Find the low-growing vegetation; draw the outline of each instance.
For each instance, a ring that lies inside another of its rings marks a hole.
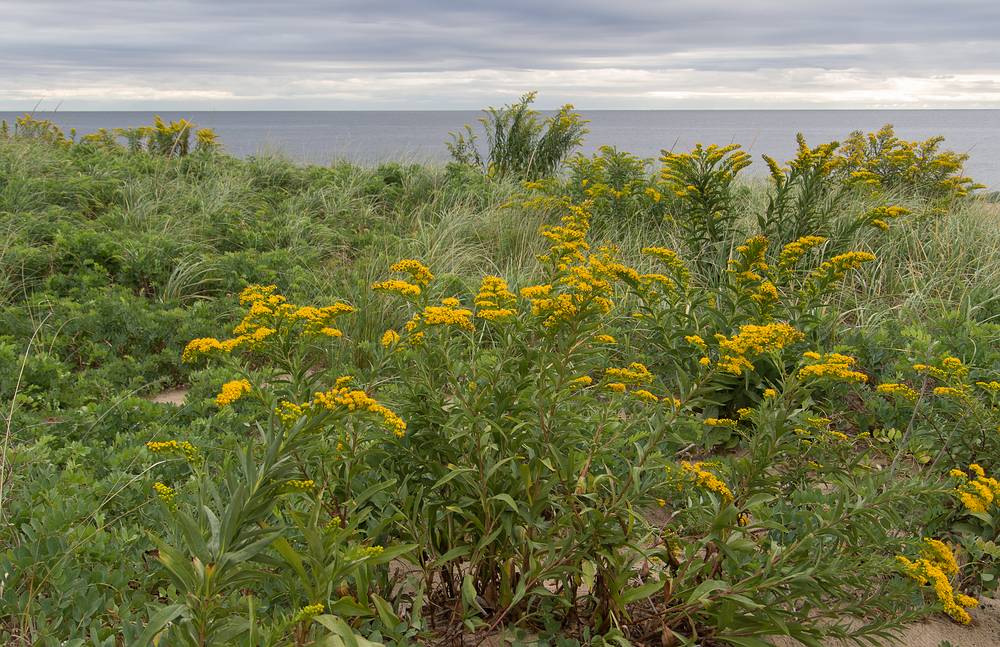
[[[481,644],[766,646],[778,635],[815,647],[833,639],[877,646],[919,617],[938,614],[966,624],[981,597],[995,595],[1000,559],[995,516],[1000,473],[1000,222],[997,210],[960,171],[965,157],[943,150],[940,140],[902,142],[890,128],[815,146],[801,138],[794,160],[763,159],[761,177],[744,171],[754,160],[737,145],[667,152],[655,163],[609,147],[569,157],[584,130],[570,106],[544,124],[523,102],[488,113],[489,150],[480,152],[470,130],[451,146],[456,161],[442,168],[403,164],[303,166],[272,157],[232,158],[211,133],[185,121],[77,137],[29,116],[0,131],[0,396],[6,402],[0,476],[0,636],[12,645],[472,645]],[[167,403],[157,394],[180,389],[183,399]]]

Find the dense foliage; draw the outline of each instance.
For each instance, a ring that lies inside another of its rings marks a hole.
[[[658,165],[611,148],[571,158],[554,174],[570,145],[539,173],[533,152],[512,152],[509,162],[450,166],[302,167],[275,158],[236,159],[221,153],[213,136],[184,121],[76,139],[30,118],[0,135],[0,333],[0,394],[7,404],[0,476],[0,635],[11,645],[261,645],[476,644],[485,639],[552,644],[768,645],[769,636],[787,635],[810,646],[835,637],[876,644],[914,618],[939,611],[964,624],[980,596],[995,593],[1000,560],[995,513],[1000,482],[1000,224],[995,206],[977,197],[957,154],[896,138],[891,129],[800,150],[786,166],[766,157],[767,179],[743,177],[751,159],[735,145],[664,154]],[[153,396],[180,387],[178,402]]]

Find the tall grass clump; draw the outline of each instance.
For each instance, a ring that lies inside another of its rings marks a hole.
[[[486,110],[486,116],[480,119],[481,128],[486,141],[485,151],[481,151],[478,144],[479,138],[471,126],[466,124],[464,132],[453,134],[448,147],[455,162],[478,169],[488,176],[497,178],[510,177],[529,180],[551,176],[561,163],[581,143],[586,132],[586,121],[573,111],[573,106],[568,104],[559,109],[555,115],[542,120],[539,112],[531,108],[537,93],[531,92],[521,97],[518,102],[498,108],[491,107]]]

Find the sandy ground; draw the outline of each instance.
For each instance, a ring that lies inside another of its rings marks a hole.
[[[158,403],[167,404],[177,406],[183,405],[188,389],[184,388],[177,388],[164,391],[150,398],[150,401]]]
[[[941,614],[923,622],[913,624],[902,634],[897,642],[887,643],[885,647],[939,647],[943,641],[948,641],[952,647],[1000,647],[1000,601],[988,598],[982,598],[980,607],[970,610],[974,622],[968,626],[958,625]],[[799,642],[785,638],[776,638],[772,640],[775,647],[801,647]],[[828,647],[848,647],[841,642],[831,643]]]

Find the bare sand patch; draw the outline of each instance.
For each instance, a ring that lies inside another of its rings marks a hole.
[[[188,390],[190,389],[182,387],[180,388],[168,389],[149,398],[149,400],[156,403],[167,404],[175,406],[183,406]]]
[[[941,613],[922,622],[911,624],[895,642],[886,643],[886,647],[939,647],[943,641],[947,641],[954,647],[1000,647],[1000,601],[990,598],[981,598],[980,606],[969,610],[974,622],[967,626],[960,625],[951,621]],[[800,647],[800,643],[792,639],[784,637],[777,637],[770,639],[776,647]],[[848,643],[838,641],[827,643],[828,647],[848,647]]]

